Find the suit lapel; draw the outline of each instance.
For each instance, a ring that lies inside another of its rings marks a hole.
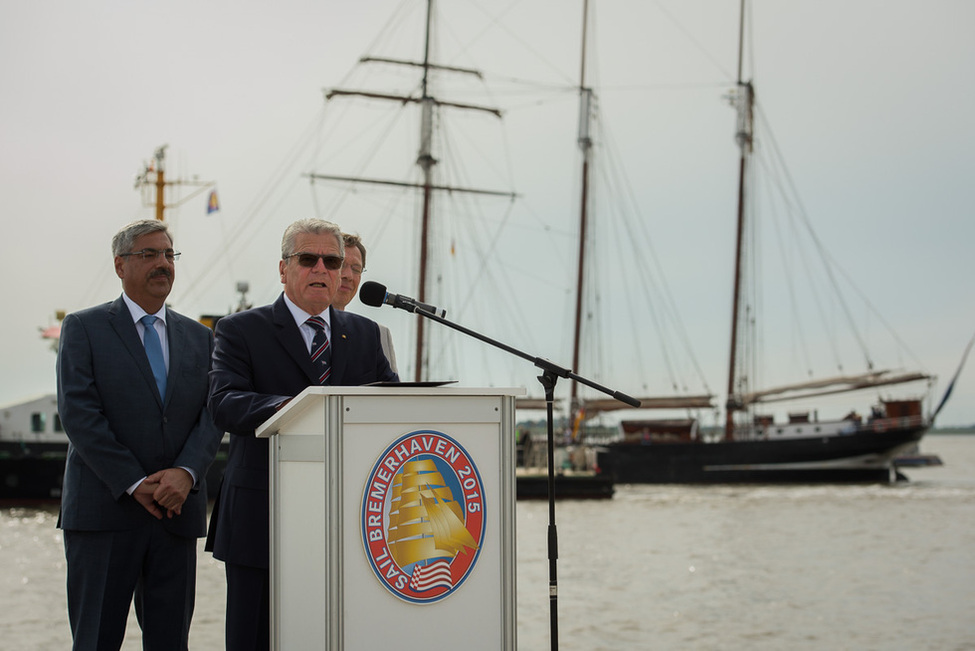
[[[331,336],[330,343],[332,351],[331,364],[331,384],[336,385],[340,384],[340,379],[344,377],[349,357],[350,335],[344,313],[329,307],[330,315]]]
[[[282,293],[272,306],[272,318],[275,328],[276,337],[280,345],[302,370],[307,377],[310,385],[318,385],[317,372],[311,360],[309,352],[305,345],[304,340],[292,315],[285,302]]]
[[[109,321],[124,346],[131,355],[144,379],[153,391],[159,405],[163,404],[148,361],[144,346],[139,336],[127,306],[121,296],[109,307]]]

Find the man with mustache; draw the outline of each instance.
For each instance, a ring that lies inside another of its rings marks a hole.
[[[144,219],[124,226],[111,241],[115,269],[124,291],[117,300],[68,315],[62,323],[57,362],[58,410],[69,441],[58,526],[62,529],[67,565],[67,601],[74,649],[120,649],[130,607],[134,595],[137,618],[142,629],[144,649],[186,650],[194,606],[197,539],[206,533],[206,474],[222,438],[205,407],[213,334],[207,327],[165,306],[175,275],[176,253],[165,223]]]
[[[218,321],[208,403],[217,426],[232,434],[226,469],[210,522],[206,548],[226,564],[227,590],[226,647],[229,651],[269,649],[269,440],[254,438],[255,429],[309,385],[363,385],[379,381],[399,381],[383,353],[378,325],[369,319],[329,307],[339,286],[344,257],[343,236],[337,224],[312,218],[290,224],[282,239],[279,273],[284,290],[275,303],[230,315]]]

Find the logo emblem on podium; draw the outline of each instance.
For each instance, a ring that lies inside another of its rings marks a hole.
[[[363,493],[360,518],[364,549],[375,576],[394,595],[407,602],[425,605],[445,599],[461,586],[476,564],[484,538],[485,522],[485,502],[483,486],[476,464],[464,448],[453,438],[441,432],[422,430],[404,435],[391,444],[380,456],[370,472]]]

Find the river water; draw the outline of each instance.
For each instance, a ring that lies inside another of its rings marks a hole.
[[[559,649],[873,649],[948,650],[975,649],[975,466],[975,436],[937,434],[924,437],[922,451],[939,455],[945,466],[907,470],[912,482],[889,486],[619,486],[612,501],[557,503]],[[0,649],[62,650],[71,647],[64,593],[65,571],[61,534],[55,527],[57,508],[4,507],[0,512]],[[551,649],[547,546],[548,509],[545,502],[517,503],[518,648]],[[222,649],[225,588],[222,565],[203,552],[201,541],[197,605],[190,638],[191,649]],[[141,649],[140,634],[133,613],[123,649]]]

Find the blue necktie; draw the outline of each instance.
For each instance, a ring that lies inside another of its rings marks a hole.
[[[329,340],[325,332],[325,326],[324,319],[319,316],[312,316],[305,323],[313,328],[315,332],[311,348],[311,359],[319,374],[319,383],[323,385],[328,384],[328,380],[330,373],[330,363],[331,353]]]
[[[160,340],[153,324],[158,318],[152,315],[146,315],[141,320],[144,326],[144,344],[146,352],[160,394],[161,400],[165,398],[167,378],[167,373]]]

